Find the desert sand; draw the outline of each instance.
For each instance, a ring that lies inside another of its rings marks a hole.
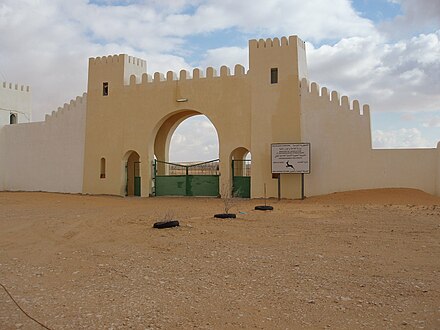
[[[235,200],[231,212],[237,213],[237,219],[214,219],[213,214],[224,212],[222,200],[215,198],[130,198],[43,193],[0,192],[0,282],[27,313],[51,329],[236,329],[240,328],[275,329],[315,328],[320,329],[388,329],[409,328],[440,329],[440,198],[412,189],[382,189],[338,193],[299,200],[268,200],[274,211],[254,211],[254,206],[263,204],[263,200]],[[39,325],[24,315],[0,286],[0,329],[43,329]],[[165,229],[152,229],[154,222],[166,219],[180,220],[180,227]]]

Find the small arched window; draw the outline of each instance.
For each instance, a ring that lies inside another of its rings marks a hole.
[[[101,179],[106,177],[106,162],[105,158],[101,158],[100,163],[100,177]]]
[[[17,124],[17,114],[13,113],[11,113],[10,116],[10,124]]]

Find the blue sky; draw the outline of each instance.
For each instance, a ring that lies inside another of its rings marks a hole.
[[[87,90],[87,57],[124,53],[146,59],[149,73],[211,66],[218,68],[222,65],[233,66],[238,63],[248,66],[247,39],[287,36],[296,34],[306,42],[309,79],[349,97],[370,104],[372,115],[373,145],[380,148],[411,147],[435,147],[440,137],[440,1],[436,0],[310,0],[306,1],[294,0],[99,0],[90,1],[38,0],[1,0],[0,8],[0,80],[29,84],[33,89],[34,120],[43,120],[43,116]],[[172,140],[171,158],[175,160],[187,160],[216,158],[217,146],[215,130],[203,118],[193,117],[178,127]]]

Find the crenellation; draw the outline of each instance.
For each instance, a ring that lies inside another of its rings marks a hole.
[[[30,89],[29,85],[22,85],[15,83],[16,84],[9,82],[4,81],[0,86],[1,87],[5,89],[18,90],[16,91],[26,92],[30,92]]]
[[[89,58],[89,65],[93,66],[100,65],[113,64],[122,63],[126,62],[125,63],[137,66],[144,68],[147,66],[147,61],[141,59],[133,56],[130,56],[126,54],[114,54],[116,55],[112,55],[93,57]]]
[[[316,82],[312,82],[310,86],[310,93],[314,96],[318,97],[319,95],[319,86]]]
[[[162,73],[158,72],[155,72],[154,75],[153,82],[158,82],[165,81],[165,77]]]
[[[362,114],[367,117],[369,118],[370,116],[370,108],[368,104],[364,104],[362,108]]]
[[[341,97],[341,109],[344,110],[345,110],[349,111],[350,109],[350,104],[348,96],[345,96],[345,95]]]
[[[124,55],[127,59],[127,62],[130,64],[141,67],[146,67],[146,61],[142,59],[133,56],[129,56],[125,54],[122,54],[118,56],[120,56],[124,57]],[[119,55],[114,55],[117,56]]]
[[[254,39],[249,41],[249,49],[266,48],[273,48],[286,47],[292,45],[297,45],[303,49],[305,50],[305,42],[304,42],[296,36],[292,36],[286,37],[284,36],[280,38],[282,39],[276,38],[267,38],[266,40],[262,39],[257,39],[259,40]]]
[[[114,55],[102,56],[101,57],[89,58],[89,65],[98,65],[109,64],[118,63],[123,60],[124,56],[128,56],[124,54],[115,55],[117,54]]]
[[[196,79],[200,79],[203,75],[203,71],[202,73],[201,70],[198,68],[194,68],[193,71],[193,79],[198,80]]]
[[[360,104],[358,100],[353,100],[353,109],[352,107],[353,112],[355,112],[357,114],[362,115],[362,114],[360,110]]]
[[[327,87],[322,87],[321,90],[321,97],[327,99],[329,102],[330,100],[330,96],[329,91]]]
[[[220,77],[225,77],[230,76],[230,68],[224,65],[222,67],[221,65],[220,72]]]
[[[173,71],[168,71],[166,75],[166,80],[169,81],[176,81],[177,79],[177,74]]]
[[[338,92],[336,91],[332,91],[331,94],[331,102],[336,104],[340,105],[340,96]]]
[[[319,97],[324,99],[337,105],[337,109],[346,110],[360,115],[364,115],[369,116],[369,106],[365,105],[361,109],[359,100],[353,100],[351,107],[350,105],[350,101],[348,96],[344,96],[340,97],[339,93],[336,91],[332,91],[330,94],[327,87],[320,88],[319,84],[315,82],[310,83],[305,77],[301,81],[301,91],[305,92],[309,94],[313,97]]]
[[[206,78],[210,78],[217,77],[217,73],[215,69],[212,67],[208,67],[206,70]]]
[[[71,110],[73,110],[78,106],[85,104],[87,95],[87,93],[83,93],[81,96],[77,96],[75,99],[71,99],[69,103],[64,103],[63,107],[58,107],[57,110],[53,110],[50,114],[46,114],[45,117],[44,121],[47,122],[51,121],[53,118],[57,118],[70,111]]]
[[[244,66],[240,65],[241,64],[236,64],[234,68],[234,75],[237,76],[241,76],[245,75],[245,70]]]
[[[310,92],[309,87],[309,82],[306,78],[302,78],[300,82],[300,87],[302,91],[306,92]]]
[[[159,72],[155,72],[153,78],[149,74],[145,73],[140,77],[134,75],[130,75],[129,86],[140,84],[144,84],[161,82],[166,81],[175,81],[179,80],[183,81],[188,80],[197,80],[203,78],[224,78],[236,76],[242,76],[246,75],[245,67],[237,63],[234,67],[234,73],[235,74],[231,75],[231,69],[226,66],[221,66],[220,71],[220,75],[218,75],[216,70],[212,67],[206,68],[206,75],[204,76],[202,70],[198,68],[194,68],[192,72],[192,77],[190,72],[184,69],[180,70],[178,75],[173,71],[168,71],[165,75]]]
[[[146,73],[143,73],[141,79],[141,83],[144,84],[148,84],[146,83],[152,82],[152,76]]]
[[[191,79],[190,74],[191,73],[187,70],[183,69],[181,70],[180,71],[179,76],[179,80],[184,80]]]

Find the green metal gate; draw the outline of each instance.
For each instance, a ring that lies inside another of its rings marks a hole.
[[[135,162],[134,165],[134,196],[141,196],[141,186],[140,167],[140,162]]]
[[[251,176],[251,159],[247,160],[232,160],[232,167],[233,187],[232,192],[234,197],[250,198]]]
[[[219,196],[219,159],[210,161],[201,163],[185,164],[178,164],[155,160],[153,165],[154,177],[154,196]]]
[[[133,188],[130,188],[133,192],[133,196],[141,196],[141,187],[140,166],[140,162],[134,162],[133,165]],[[127,196],[129,195],[129,186],[130,182],[128,170],[128,165],[126,165],[125,168],[126,178],[125,195]]]

